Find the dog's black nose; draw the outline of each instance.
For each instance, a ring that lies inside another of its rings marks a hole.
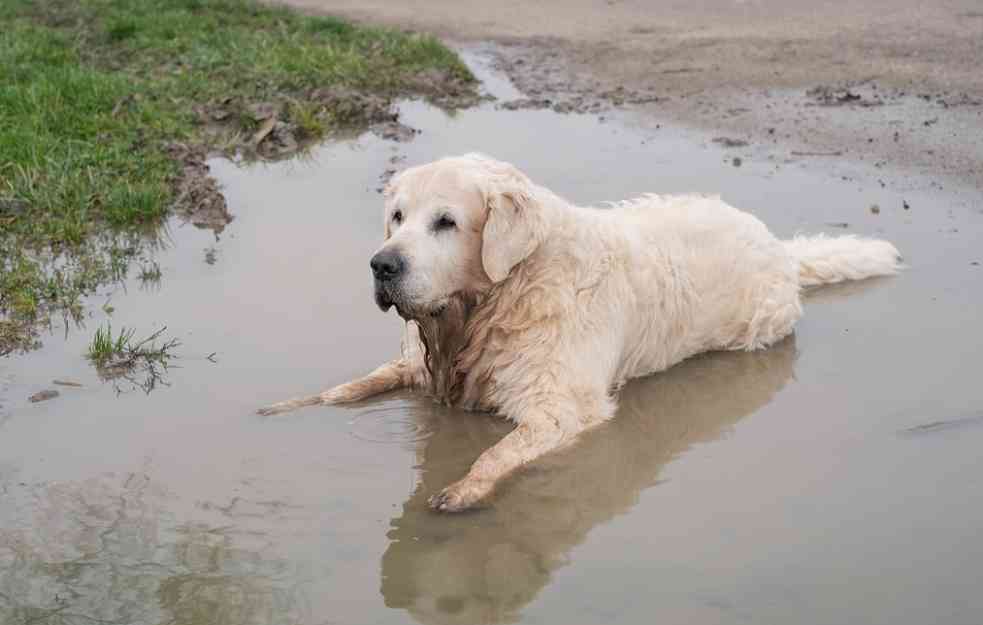
[[[392,250],[383,250],[374,255],[370,262],[370,266],[374,275],[377,280],[384,281],[392,280],[400,276],[403,272],[405,268],[405,260],[401,254]]]

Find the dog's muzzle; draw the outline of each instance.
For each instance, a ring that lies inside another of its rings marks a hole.
[[[374,296],[376,304],[383,312],[387,312],[395,303],[396,299],[389,291],[385,284],[378,281],[375,282],[375,291]]]
[[[380,309],[385,312],[395,304],[399,303],[401,299],[399,290],[401,281],[406,272],[407,264],[405,257],[396,249],[388,249],[380,251],[373,256],[370,262],[370,266],[375,280],[375,300]]]

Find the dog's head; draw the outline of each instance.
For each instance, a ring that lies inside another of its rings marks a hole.
[[[394,305],[403,318],[418,318],[425,315],[439,315],[450,300],[457,295],[481,293],[508,276],[513,267],[532,254],[545,236],[546,224],[531,181],[513,166],[483,156],[472,154],[441,160],[408,169],[393,178],[385,192],[384,232],[386,241],[370,261],[375,281],[375,301],[385,311]]]

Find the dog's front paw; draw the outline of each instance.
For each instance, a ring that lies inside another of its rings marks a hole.
[[[430,498],[429,504],[432,509],[442,512],[459,512],[473,508],[480,501],[489,495],[493,488],[493,482],[486,480],[480,480],[472,478],[465,478],[445,488],[438,494]]]
[[[262,416],[269,416],[282,413],[291,410],[287,402],[282,402],[280,403],[258,409],[255,414]]]

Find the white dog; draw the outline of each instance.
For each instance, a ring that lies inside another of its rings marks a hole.
[[[467,475],[430,499],[432,507],[446,512],[467,509],[491,493],[497,482],[523,464],[573,441],[579,434],[614,415],[617,391],[627,379],[661,371],[695,354],[712,350],[751,350],[764,348],[791,333],[802,312],[800,293],[803,287],[897,273],[900,261],[897,249],[888,242],[849,236],[828,238],[821,235],[780,241],[759,220],[711,195],[645,196],[607,208],[581,208],[536,185],[513,166],[473,153],[407,169],[392,180],[385,194],[385,243],[371,261],[378,304],[384,311],[393,306],[408,323],[401,358],[385,364],[367,376],[310,397],[281,402],[259,412],[270,415],[302,406],[358,401],[383,392],[405,387],[418,388],[453,406],[497,412],[513,420],[518,427],[477,459]]]

